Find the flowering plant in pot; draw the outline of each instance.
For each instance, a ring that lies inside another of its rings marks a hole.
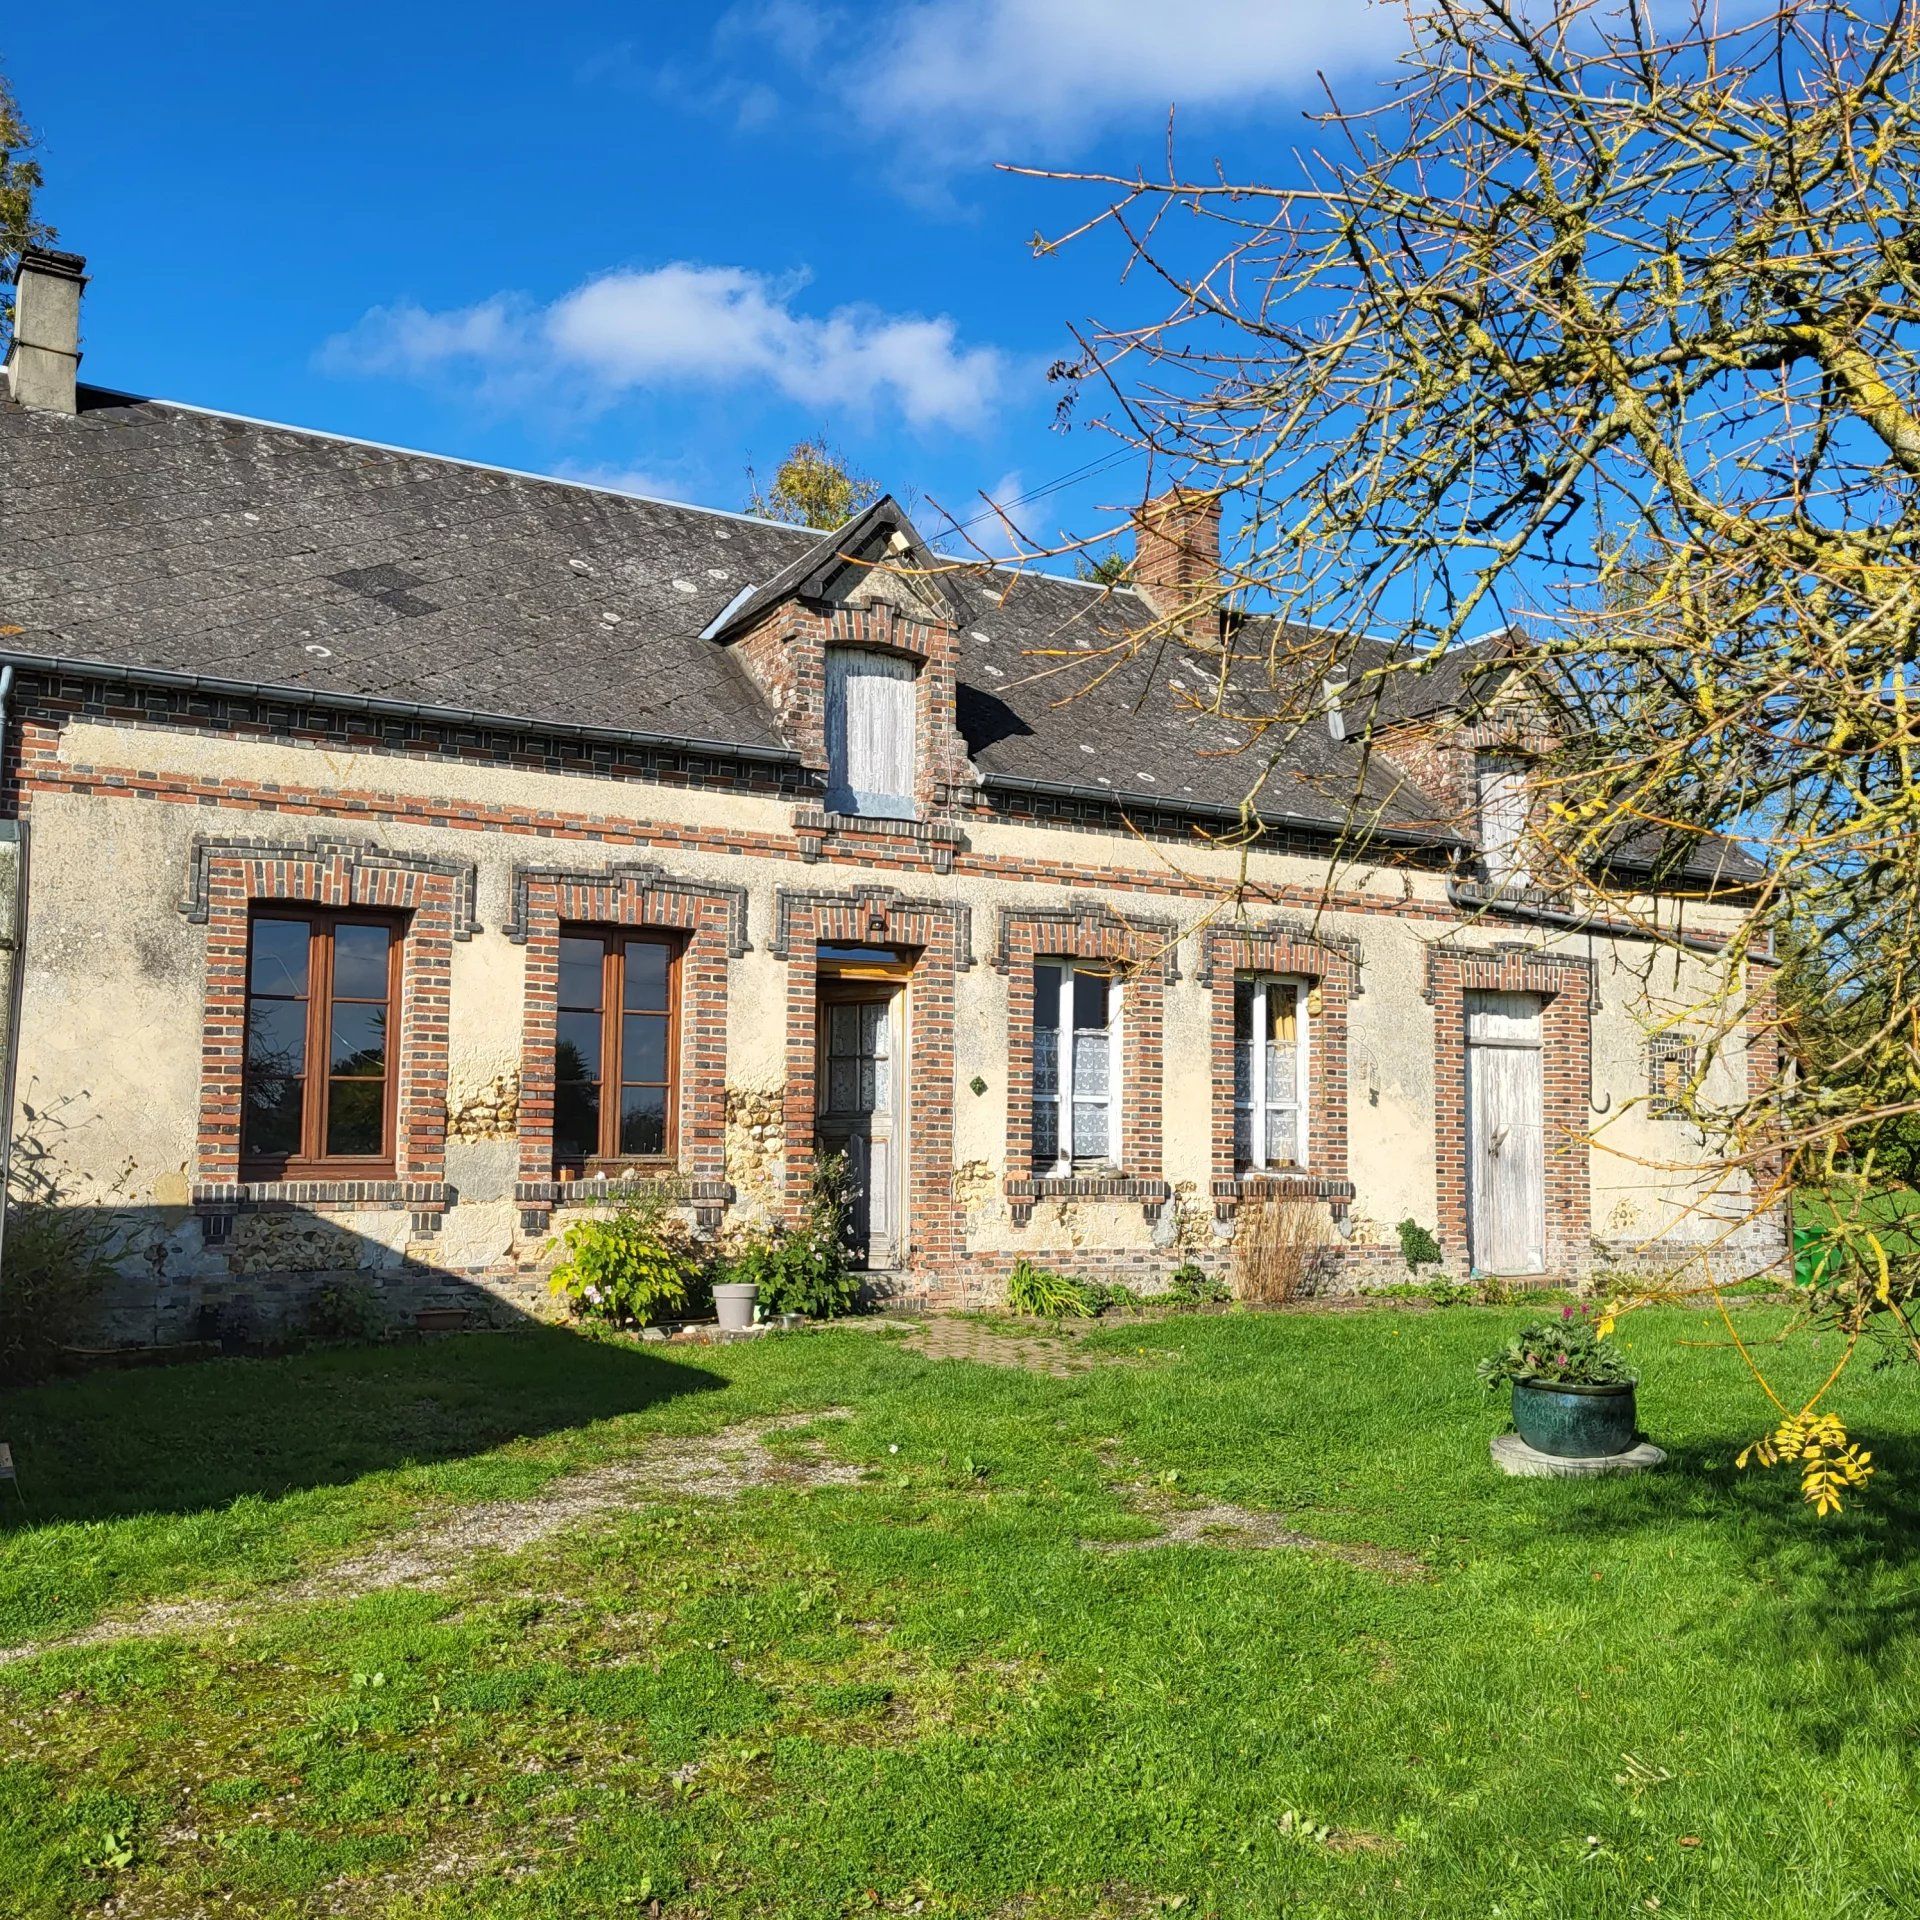
[[[1636,1377],[1611,1339],[1612,1319],[1567,1306],[1558,1320],[1535,1320],[1518,1331],[1499,1352],[1478,1362],[1478,1375],[1490,1391],[1511,1387],[1514,1425],[1525,1442],[1539,1452],[1566,1458],[1599,1458],[1625,1452],[1634,1446],[1637,1428]]]

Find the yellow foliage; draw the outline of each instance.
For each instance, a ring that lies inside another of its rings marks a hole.
[[[1771,1435],[1764,1436],[1741,1452],[1735,1464],[1744,1469],[1751,1461],[1768,1468],[1784,1460],[1801,1462],[1803,1496],[1822,1517],[1840,1510],[1844,1491],[1862,1489],[1873,1472],[1871,1454],[1849,1441],[1844,1425],[1836,1415],[1804,1412],[1785,1416]]]

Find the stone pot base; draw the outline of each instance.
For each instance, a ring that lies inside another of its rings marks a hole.
[[[1662,1465],[1666,1457],[1663,1450],[1643,1440],[1623,1453],[1581,1458],[1550,1455],[1532,1448],[1516,1433],[1496,1435],[1489,1444],[1493,1463],[1505,1474],[1520,1477],[1593,1477],[1640,1472]]]

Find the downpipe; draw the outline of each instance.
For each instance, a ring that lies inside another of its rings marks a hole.
[[[30,836],[28,823],[17,815],[0,823],[0,844],[11,839],[17,846],[10,933],[0,944],[8,962],[4,1077],[0,1084],[0,1291],[6,1284],[6,1231],[9,1202],[28,917]],[[4,769],[12,717],[10,704],[16,672],[13,664],[0,664],[0,770]]]

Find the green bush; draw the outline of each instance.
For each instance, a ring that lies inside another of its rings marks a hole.
[[[368,1343],[378,1340],[385,1333],[389,1321],[376,1290],[368,1282],[338,1278],[321,1286],[309,1300],[306,1316],[306,1330],[313,1338]]]
[[[577,1222],[559,1238],[565,1257],[552,1269],[549,1292],[566,1300],[575,1317],[607,1321],[616,1325],[641,1325],[683,1308],[702,1271],[702,1259],[684,1222],[670,1213],[664,1200],[652,1199],[605,1217]]]
[[[1176,1308],[1230,1303],[1233,1297],[1232,1290],[1224,1280],[1208,1274],[1197,1262],[1188,1261],[1176,1268],[1170,1277],[1163,1299]]]
[[[800,1222],[746,1242],[727,1263],[725,1278],[735,1284],[754,1284],[758,1289],[757,1305],[764,1318],[791,1312],[825,1320],[850,1312],[857,1306],[863,1281],[848,1262],[845,1238],[847,1214],[846,1171],[843,1155],[818,1156],[811,1172],[807,1207]]]
[[[1106,1282],[1086,1281],[1080,1283],[1082,1294],[1091,1313],[1097,1316],[1112,1313],[1134,1314],[1143,1311],[1151,1302],[1135,1288],[1123,1282]]]
[[[1411,1218],[1400,1221],[1397,1229],[1401,1253],[1409,1271],[1417,1277],[1421,1267],[1425,1265],[1438,1265],[1442,1258],[1442,1250],[1434,1234]]]
[[[1092,1317],[1096,1310],[1085,1285],[1076,1279],[1037,1265],[1023,1257],[1014,1264],[1007,1281],[1007,1307],[1012,1313],[1056,1319]]]
[[[1534,1321],[1523,1328],[1499,1352],[1479,1362],[1476,1372],[1490,1391],[1513,1381],[1541,1385],[1633,1385],[1637,1378],[1607,1335],[1612,1323],[1607,1318],[1595,1319],[1585,1308],[1564,1307],[1558,1321]]]

